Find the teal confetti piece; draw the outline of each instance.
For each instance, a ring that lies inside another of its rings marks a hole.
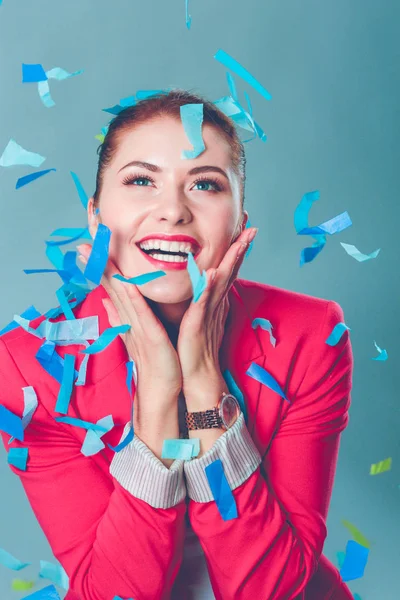
[[[236,103],[239,103],[237,91],[236,86],[234,79],[230,73],[226,71],[226,75],[228,84],[231,94],[232,97]]]
[[[246,425],[248,422],[248,415],[247,408],[243,394],[239,387],[237,385],[232,375],[227,368],[222,374],[225,381],[227,385],[229,392],[236,397],[239,403],[240,407],[245,419]]]
[[[81,449],[82,454],[86,456],[92,456],[97,453],[105,447],[105,445],[101,439],[105,432],[99,433],[94,430],[95,429],[90,428],[87,432]],[[106,428],[106,432],[110,431],[114,426],[113,417],[110,415],[97,421],[97,425],[101,425],[101,426]]]
[[[331,333],[327,339],[326,339],[325,343],[331,346],[335,346],[339,341],[346,330],[352,331],[351,330],[345,323],[339,323],[334,326],[334,327]]]
[[[22,427],[24,431],[31,421],[34,413],[36,411],[38,404],[37,396],[33,387],[32,386],[28,386],[22,388],[24,396],[24,407],[22,419]],[[13,442],[15,438],[12,436],[9,441],[9,444]]]
[[[7,460],[8,464],[12,465],[21,470],[26,471],[27,462],[28,456],[28,448],[27,447],[23,448],[9,448]]]
[[[1,404],[0,405],[0,430],[17,439],[20,441],[24,441],[24,432],[22,424],[22,419],[16,415],[11,411]]]
[[[20,318],[24,318],[24,321],[28,322],[42,315],[41,314],[32,304],[31,306],[22,313],[21,312]],[[14,320],[1,330],[0,331],[0,336],[11,330],[16,329],[19,325]]]
[[[246,70],[243,66],[224,51],[220,49],[214,56],[214,58],[223,64],[227,68],[228,68],[239,76],[243,79],[267,100],[271,100],[272,98],[271,94],[265,89],[257,79]]]
[[[126,108],[132,106],[136,104],[136,101],[135,96],[127,96],[129,97],[121,98],[119,104],[124,108]],[[108,126],[103,128],[102,127],[102,132],[105,136],[108,130]]]
[[[69,238],[64,240],[60,240],[54,241],[55,240],[45,241],[46,246],[60,246],[67,245],[80,239],[86,239],[91,241],[92,239],[88,228],[59,228],[50,233],[50,236],[60,236]],[[59,264],[62,265],[62,263]]]
[[[186,25],[187,29],[190,29],[192,20],[192,18],[189,14],[189,10],[188,6],[189,0],[185,0],[185,9]]]
[[[22,63],[22,82],[25,83],[32,83],[32,82],[36,83],[40,81],[47,81],[47,76],[42,65],[40,64],[26,64]]]
[[[0,166],[7,167],[17,165],[29,165],[35,167],[39,167],[46,159],[46,158],[38,154],[26,150],[16,143],[14,139],[10,139],[0,159]]]
[[[252,328],[254,329],[258,326],[259,326],[264,330],[268,331],[270,336],[270,341],[273,347],[277,346],[276,345],[276,338],[273,336],[272,331],[272,327],[273,327],[270,321],[264,318],[255,318],[252,323]]]
[[[96,432],[97,431],[103,434],[109,430],[106,426],[102,425],[96,424],[73,417],[67,417],[55,417],[54,420],[58,422],[69,424],[80,428],[87,429],[87,430],[91,429]]]
[[[353,540],[348,540],[346,548],[346,555],[342,566],[340,570],[340,574],[344,582],[350,581],[356,579],[361,578],[364,574],[369,554],[369,549],[359,544]]]
[[[314,191],[304,194],[304,195],[295,210],[294,217],[294,225],[297,233],[308,228],[308,220],[309,212],[313,203],[319,199],[320,195],[319,191]],[[320,235],[314,234],[313,236],[316,240],[312,247],[303,249],[301,252],[300,261],[300,267],[307,263],[312,262],[322,250],[326,243],[326,239],[325,235]]]
[[[278,394],[287,401],[290,402],[277,382],[274,377],[263,368],[259,365],[253,362],[250,366],[246,373],[248,375],[261,383]]]
[[[337,557],[338,567],[339,565],[339,571],[342,566],[343,565],[346,554],[345,552],[340,551],[336,553]]]
[[[88,202],[88,197],[76,173],[70,171],[70,173],[73,179],[76,188],[80,199],[83,206],[85,210],[87,210]]]
[[[62,384],[64,369],[64,361],[60,355],[55,351],[55,343],[50,341],[45,341],[39,349],[35,357],[38,361],[44,370],[46,370],[52,377],[58,381],[58,383]],[[78,372],[75,370],[75,377],[78,377]]]
[[[116,446],[115,447],[109,444],[107,444],[110,449],[116,452],[119,452],[133,440],[134,436],[134,430],[132,426],[131,427],[128,433],[124,439]],[[133,423],[133,418],[132,421]]]
[[[373,357],[372,360],[381,361],[386,361],[388,357],[387,351],[384,348],[383,350],[377,345],[375,341],[374,340],[374,344],[376,348],[379,353],[379,356],[377,357]]]
[[[373,259],[377,257],[381,249],[380,248],[374,251],[368,255],[362,253],[353,245],[340,242],[340,243],[347,253],[359,262],[364,262]]]
[[[86,349],[79,352],[86,354],[96,354],[103,351],[107,346],[113,342],[116,337],[120,334],[126,333],[130,328],[129,324],[109,328],[104,331],[97,340]]]
[[[58,412],[63,414],[67,414],[71,397],[73,387],[73,383],[75,372],[74,366],[76,357],[74,355],[66,354],[64,360],[64,365],[61,386],[59,391],[55,408],[55,412]]]
[[[349,215],[347,211],[346,211],[317,226],[311,227],[307,227],[298,232],[298,235],[322,235],[326,234],[331,235],[339,233],[352,225],[352,222]]]
[[[60,565],[55,565],[49,562],[40,559],[40,566],[39,577],[51,580],[55,584],[60,587],[66,590],[70,589],[69,588],[69,578],[63,567]]]
[[[238,517],[236,502],[224,473],[223,466],[221,460],[217,459],[209,465],[205,467],[205,471],[209,485],[218,509],[224,521],[231,520]]]
[[[18,189],[39,178],[43,176],[52,171],[56,171],[55,167],[50,169],[44,170],[37,172],[35,172],[20,178],[17,181],[15,190],[16,189]]]
[[[190,251],[188,254],[187,269],[191,281],[193,292],[193,302],[197,302],[200,298],[203,292],[207,285],[207,280],[206,273],[203,269],[203,274],[201,274],[195,261],[192,253]]]
[[[55,79],[59,81],[81,74],[84,70],[80,70],[73,73],[70,73],[60,67],[56,67],[46,72],[47,80],[38,82],[38,92],[43,104],[47,107],[52,107],[56,105],[51,96],[48,79]]]
[[[92,245],[92,250],[85,268],[84,275],[87,279],[98,285],[99,285],[108,261],[109,246],[111,234],[110,228],[99,222],[95,238]]]
[[[19,560],[13,556],[4,549],[0,548],[0,563],[7,568],[17,571],[21,570],[27,566],[33,564],[29,562],[24,563]]]
[[[183,159],[193,159],[199,156],[205,149],[205,145],[202,136],[203,110],[203,105],[201,102],[196,104],[186,104],[180,107],[180,117],[187,137],[189,141],[193,146],[193,150],[183,150],[181,157]]]
[[[61,600],[59,595],[54,585],[50,585],[28,596],[24,596],[22,600]]]
[[[189,460],[197,456],[200,452],[200,439],[196,438],[191,439],[168,439],[163,441],[162,452],[161,458],[170,459],[174,459]]]
[[[166,95],[168,91],[162,90],[140,90],[136,92],[136,97],[138,101],[157,95]]]
[[[150,281],[154,280],[158,278],[166,275],[166,272],[160,270],[158,271],[146,273],[135,277],[130,278],[126,278],[119,274],[113,275],[113,278],[117,279],[122,282],[132,284],[138,285],[142,285]]]

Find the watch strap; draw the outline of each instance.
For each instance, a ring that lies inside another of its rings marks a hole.
[[[219,407],[214,408],[199,412],[193,412],[189,413],[185,410],[185,415],[186,425],[188,430],[206,429],[213,428],[219,428],[223,427],[223,423],[219,413]]]

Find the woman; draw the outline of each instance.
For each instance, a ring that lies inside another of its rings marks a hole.
[[[341,308],[336,303],[237,278],[248,245],[256,232],[246,226],[248,214],[243,209],[245,173],[244,150],[231,120],[205,99],[179,90],[151,97],[123,110],[110,125],[100,151],[96,190],[88,205],[89,230],[94,239],[100,222],[111,230],[109,260],[101,282],[73,312],[76,318],[98,315],[100,335],[107,327],[129,324],[131,328],[88,362],[86,385],[74,388],[68,415],[93,423],[112,413],[115,426],[103,438],[105,449],[88,458],[80,451],[86,431],[54,420],[59,385],[34,359],[41,341],[19,328],[1,337],[0,402],[20,417],[23,410],[21,387],[33,386],[40,402],[22,443],[13,440],[14,447],[29,446],[29,459],[26,472],[10,467],[21,480],[32,507],[56,557],[69,575],[68,600],[110,600],[116,596],[138,600],[174,599],[263,600],[342,600],[353,597],[336,569],[322,554],[341,431],[347,426],[353,362],[348,332],[335,347],[324,343],[335,325],[344,320]],[[204,116],[202,134],[206,149],[195,158],[182,159],[182,151],[191,147],[179,115],[181,105],[203,103]],[[233,495],[237,518],[224,518],[209,483],[206,467],[219,460]],[[201,453],[188,461],[161,457],[164,439],[199,438]],[[207,287],[195,303],[187,265],[189,251],[207,279]],[[281,385],[285,398],[247,373],[253,363],[266,370]],[[140,286],[121,282],[113,274],[129,277],[161,270],[166,274]],[[255,318],[270,319],[278,342],[273,347],[268,333],[252,325]],[[75,354],[78,368],[83,358],[81,345],[58,346],[58,355]],[[227,372],[244,395],[244,404],[228,396]],[[126,363],[132,357],[137,371],[131,394],[126,383]],[[111,450],[130,434],[132,397],[134,438],[118,452]],[[81,245],[82,262],[89,261],[90,245]],[[228,410],[218,419],[221,398]],[[7,450],[10,435],[1,434]]]

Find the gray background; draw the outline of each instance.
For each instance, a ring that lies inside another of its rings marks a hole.
[[[162,88],[173,85],[196,90],[214,100],[228,93],[224,67],[212,57],[220,47],[248,68],[273,95],[270,103],[236,77],[241,100],[245,89],[251,96],[255,116],[269,137],[265,145],[258,139],[246,145],[248,161],[246,205],[252,223],[261,230],[241,272],[242,277],[337,301],[344,309],[346,324],[350,326],[355,362],[350,424],[343,435],[324,552],[336,565],[336,552],[344,550],[350,535],[340,522],[344,518],[355,524],[373,544],[364,577],[348,584],[365,600],[394,600],[398,597],[400,476],[398,376],[394,375],[398,356],[399,248],[399,93],[400,3],[395,0],[245,0],[191,0],[192,29],[186,29],[184,0],[76,0],[71,2],[44,0],[5,0],[0,10],[1,114],[0,155],[11,136],[25,148],[48,157],[41,169],[54,167],[58,170],[17,191],[16,179],[34,170],[29,167],[0,168],[1,328],[33,303],[41,313],[58,304],[54,293],[62,281],[54,274],[24,275],[23,268],[52,268],[45,255],[44,239],[57,227],[84,227],[87,219],[68,171],[76,171],[88,193],[93,193],[98,143],[95,138],[110,117],[100,110],[141,89]],[[0,546],[33,566],[16,573],[0,565],[0,597],[6,600],[27,595],[10,590],[12,577],[36,577],[40,559],[54,561],[50,547],[34,517],[19,480],[10,471],[1,445]],[[309,239],[296,236],[292,215],[304,192],[319,189],[322,197],[312,208],[309,224],[318,224],[348,209],[354,225],[331,239],[314,262],[299,268],[299,253]],[[46,70],[58,65],[71,72],[83,68],[83,74],[62,82],[50,82],[55,108],[43,107],[34,84],[21,84],[21,63],[42,63]],[[382,247],[379,258],[360,264],[346,254],[339,241],[356,245],[365,254]],[[370,465],[392,456],[392,471],[370,477]],[[370,360],[377,355],[373,340],[388,351],[388,362]],[[38,580],[35,590],[50,583]]]

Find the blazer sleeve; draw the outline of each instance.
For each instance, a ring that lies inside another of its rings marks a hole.
[[[238,518],[224,521],[220,515],[204,474],[200,474],[193,460],[184,467],[190,498],[189,518],[203,548],[216,600],[253,600],[258,597],[273,600],[294,600],[299,596],[316,571],[327,533],[326,522],[338,456],[340,435],[347,425],[352,380],[353,358],[349,335],[346,331],[336,346],[327,345],[325,341],[336,324],[343,321],[343,311],[336,302],[327,302],[325,317],[321,326],[310,339],[311,353],[305,373],[297,393],[281,422],[280,426],[261,464],[255,468],[256,458],[248,430],[243,421],[235,433],[228,438],[229,431],[222,435],[211,449],[198,460],[203,467],[217,458],[221,460],[237,506]],[[238,472],[238,461],[242,459],[242,477]],[[236,473],[236,484],[231,473]]]
[[[176,461],[168,470],[137,437],[113,457],[109,473],[101,469],[91,457],[85,457],[81,452],[81,444],[61,427],[39,401],[32,420],[24,431],[24,441],[15,440],[9,445],[10,435],[2,431],[1,435],[6,449],[27,447],[29,451],[26,472],[10,464],[10,468],[20,479],[33,511],[56,557],[69,576],[69,590],[82,600],[112,600],[116,595],[137,600],[167,600],[180,567],[183,551],[186,503],[186,493],[180,482],[183,477],[183,461]],[[22,416],[24,406],[22,388],[28,386],[4,342],[0,338],[0,403],[15,414]],[[144,484],[154,479],[155,472],[158,478],[158,496]],[[167,508],[153,507],[148,501],[149,493],[158,504],[167,502]],[[138,478],[133,477],[132,473],[138,473]]]

